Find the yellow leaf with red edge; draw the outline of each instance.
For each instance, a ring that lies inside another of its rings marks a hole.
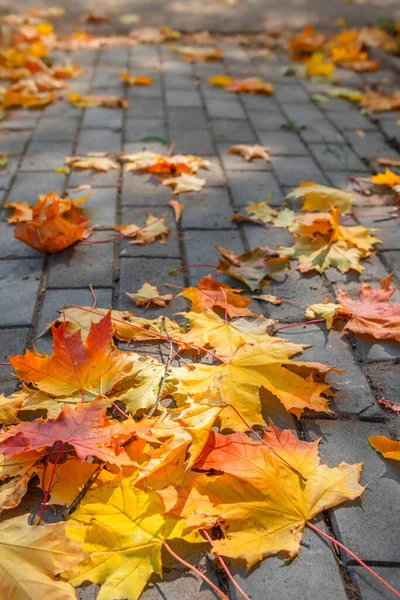
[[[255,316],[247,307],[252,301],[242,295],[242,290],[232,288],[228,285],[214,280],[210,274],[200,280],[196,287],[186,288],[180,295],[192,301],[191,312],[201,313],[209,309],[219,308],[226,312],[231,318],[236,317]]]
[[[249,568],[264,557],[281,552],[288,558],[294,558],[299,551],[304,526],[322,511],[360,496],[365,489],[359,484],[362,463],[351,465],[344,463],[332,468],[320,462],[317,442],[300,442],[290,430],[280,430],[271,423],[264,435],[264,444],[239,433],[226,436],[212,432],[203,453],[195,464],[197,469],[224,474],[210,477],[208,485],[210,496],[219,503],[214,506],[214,514],[219,516],[222,530],[225,536],[215,541],[213,551],[227,557],[244,559]]]
[[[377,451],[381,453],[385,458],[393,460],[400,460],[400,441],[395,441],[390,439],[385,436],[369,436],[368,440],[373,448]]]
[[[85,526],[80,537],[84,551],[88,553],[88,558],[68,574],[70,582],[76,586],[88,580],[101,585],[97,598],[101,600],[137,600],[153,572],[161,576],[162,571],[161,552],[164,541],[177,538],[185,539],[189,542],[204,542],[203,538],[185,528],[185,520],[166,515],[164,505],[159,495],[150,490],[147,492],[134,487],[128,479],[118,479],[95,490],[89,490],[72,516],[73,520]]]

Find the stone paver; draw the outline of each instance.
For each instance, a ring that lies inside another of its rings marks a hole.
[[[46,258],[13,238],[5,207],[0,214],[0,361],[34,343],[41,352],[51,350],[50,336],[37,337],[65,304],[92,304],[89,284],[94,286],[99,306],[131,310],[142,316],[157,317],[162,310],[135,308],[126,293],[136,291],[147,279],[165,293],[172,291],[164,283],[180,286],[194,285],[212,270],[220,258],[215,244],[239,253],[257,246],[291,245],[291,236],[285,231],[232,221],[233,214],[252,202],[261,202],[272,195],[271,204],[277,208],[285,203],[298,211],[301,203],[285,201],[286,194],[303,180],[346,187],[350,175],[367,176],[376,169],[375,157],[386,155],[399,158],[392,144],[398,113],[371,119],[341,99],[319,105],[309,97],[319,92],[321,84],[283,77],[279,61],[254,56],[252,49],[224,43],[226,62],[190,65],[181,61],[169,47],[144,46],[73,52],[69,59],[88,66],[88,75],[71,82],[71,89],[124,95],[132,102],[128,110],[75,109],[60,101],[40,112],[13,111],[1,127],[0,151],[19,153],[11,158],[8,172],[0,173],[1,209],[6,202],[21,200],[34,204],[39,194],[54,190],[59,193],[90,183],[92,195],[82,210],[100,229],[87,241]],[[363,481],[369,485],[359,501],[327,512],[320,519],[320,526],[331,531],[392,584],[400,586],[398,533],[395,527],[399,509],[399,469],[393,462],[384,460],[367,444],[368,435],[393,434],[396,423],[376,403],[381,397],[398,402],[400,350],[394,343],[376,343],[313,325],[282,330],[283,338],[310,345],[301,358],[327,363],[345,372],[328,375],[336,394],[331,402],[332,416],[306,413],[298,424],[276,400],[266,411],[280,426],[290,427],[309,440],[321,437],[321,455],[328,464],[365,461]],[[232,564],[232,572],[252,600],[266,597],[281,599],[362,600],[388,599],[392,596],[343,554],[339,561],[329,545],[307,529],[299,556],[291,565],[273,557],[246,574],[240,565]],[[175,152],[201,154],[212,162],[211,170],[198,173],[207,180],[202,192],[173,196],[185,206],[180,224],[176,223],[170,206],[171,188],[161,185],[156,176],[136,173],[72,171],[68,176],[54,171],[69,153],[93,151],[134,152],[145,149],[166,153],[171,143]],[[365,270],[361,276],[329,270],[323,275],[301,275],[296,269],[275,276],[263,292],[306,303],[335,299],[339,288],[355,293],[361,281],[375,283],[392,271],[396,285],[400,279],[400,242],[398,221],[383,223],[378,235],[384,241],[378,253],[364,262]],[[153,580],[143,596],[145,600],[168,599],[210,600],[215,597],[198,579],[170,565],[165,580]],[[171,233],[166,244],[136,245],[124,240],[98,244],[90,242],[116,237],[112,225],[133,222],[143,225],[149,211],[157,217],[166,213]],[[209,75],[226,72],[235,75],[257,74],[273,80],[277,90],[273,97],[228,94],[207,84]],[[159,7],[147,22],[177,25],[190,22],[181,7],[191,15],[198,5],[197,0],[176,3],[176,14],[158,0],[147,4]],[[289,325],[303,320],[303,306],[284,303],[278,306],[254,300],[254,311]],[[255,142],[270,147],[271,163],[261,160],[246,163],[240,156],[227,154],[230,145]],[[234,11],[221,6],[220,12],[228,19],[217,27],[240,31],[255,27],[243,0]],[[121,70],[152,75],[153,86],[124,90],[117,73]],[[17,386],[6,365],[0,365],[0,391],[12,392]],[[369,77],[338,69],[340,85],[371,81]],[[193,560],[221,585],[221,574],[211,563],[198,557]],[[177,298],[162,312],[170,316],[187,308],[185,300]],[[340,16],[356,15],[360,21],[364,8],[342,3]],[[365,210],[356,210],[356,222],[371,227],[377,226]],[[95,599],[96,585],[79,591],[81,600]],[[114,11],[133,12],[125,0],[115,1]],[[187,264],[211,266],[195,266],[170,275],[168,271]],[[240,288],[240,284],[219,273],[214,277]],[[134,12],[149,11],[144,0],[135,4]],[[77,13],[82,3],[72,0],[68,8]],[[332,3],[327,3],[322,19],[329,19]],[[149,345],[148,353],[160,358],[160,350]],[[152,142],[142,140],[150,135],[166,139]],[[274,0],[274,7],[278,19],[282,3]],[[262,3],[256,2],[258,15],[265,15]],[[202,28],[203,19],[200,12],[195,29]],[[229,592],[232,600],[239,598],[233,587]]]

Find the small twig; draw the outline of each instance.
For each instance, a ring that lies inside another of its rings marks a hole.
[[[249,596],[246,594],[235,580],[230,571],[223,558],[219,554],[215,553],[217,558],[224,570],[229,579],[234,586],[242,597],[246,600],[250,600]],[[201,529],[201,533],[206,537],[212,547],[215,547],[212,539],[208,533],[205,529]]]
[[[166,334],[169,344],[169,353],[166,361],[163,375],[161,379],[158,391],[156,400],[148,414],[146,418],[151,418],[157,408],[160,401],[165,383],[168,373],[173,353],[173,344],[172,339],[166,327],[165,322],[165,318],[163,315],[162,320],[162,327]]]
[[[329,540],[335,545],[339,547],[343,550],[348,554],[374,577],[379,581],[400,599],[400,593],[381,577],[372,569],[348,548],[337,540],[309,522],[308,520],[305,524],[321,536]]]
[[[179,562],[189,569],[196,573],[199,576],[215,591],[220,595],[223,600],[229,600],[225,593],[221,590],[205,575],[198,569],[193,565],[192,565],[186,561],[173,551],[168,544],[164,540],[163,546],[169,553],[172,556]]]
[[[72,502],[68,508],[63,514],[65,518],[69,517],[74,511],[78,505],[85,495],[88,490],[99,474],[104,467],[107,462],[103,461],[97,465],[97,467],[85,484],[76,497]]]
[[[325,319],[312,319],[314,320],[310,320],[291,324],[282,326],[278,328],[273,331],[274,334],[282,330],[284,330],[290,328],[301,326],[305,326],[311,324],[326,323]],[[333,320],[340,320],[348,318],[346,315],[338,315],[333,317]]]
[[[198,264],[192,264],[181,266],[169,271],[169,274],[173,274],[181,270],[193,267],[205,267],[215,269],[218,267],[215,265],[213,265],[204,263],[200,263]]]
[[[46,507],[51,491],[56,471],[57,466],[63,452],[64,447],[66,442],[62,442],[61,446],[54,463],[50,478],[49,484],[45,492],[40,513],[37,521],[34,525],[40,525],[43,519],[44,514]],[[54,448],[54,443],[53,446]]]
[[[92,283],[91,285],[90,283],[89,287],[91,294],[93,298],[93,304],[92,308],[95,309],[96,309],[97,305],[97,299],[94,290]]]

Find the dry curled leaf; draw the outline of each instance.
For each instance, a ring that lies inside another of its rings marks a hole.
[[[153,78],[142,75],[133,76],[126,72],[120,72],[119,74],[122,80],[129,86],[133,86],[137,85],[142,86],[150,86],[152,83],[152,79]]]
[[[192,302],[191,312],[199,313],[211,309],[217,308],[221,309],[228,314],[231,318],[235,317],[254,316],[254,314],[247,308],[251,301],[242,295],[242,290],[232,288],[228,285],[214,280],[210,274],[200,280],[196,287],[187,288],[179,294]]]
[[[267,162],[272,162],[269,153],[269,148],[258,145],[245,145],[237,145],[229,147],[229,154],[240,154],[247,162],[251,161],[255,158],[263,158]]]
[[[70,103],[80,108],[100,107],[111,108],[124,108],[124,109],[129,107],[129,102],[121,97],[109,95],[92,95],[82,96],[76,93],[70,93],[68,96]]]
[[[184,209],[184,205],[178,201],[173,199],[174,200],[169,201],[168,203],[172,208],[173,209],[176,222],[179,223],[180,220]]]
[[[65,164],[79,170],[93,169],[93,170],[101,172],[107,172],[112,169],[119,170],[119,165],[114,161],[110,158],[106,156],[98,156],[89,154],[86,156],[70,156],[65,158]]]
[[[172,50],[182,54],[183,58],[186,62],[195,63],[211,62],[223,59],[224,54],[223,50],[219,48],[199,48],[191,46],[172,46]]]
[[[251,77],[242,79],[234,78],[224,75],[217,75],[209,78],[208,82],[212,85],[219,87],[223,87],[226,91],[230,92],[247,93],[269,95],[273,94],[274,90],[274,86],[270,83],[265,81],[258,77]]]
[[[206,180],[183,172],[180,176],[166,179],[165,178],[162,182],[163,185],[168,185],[174,188],[173,194],[175,194],[200,191],[204,186],[206,184]]]
[[[127,225],[115,226],[114,228],[127,238],[135,238],[129,243],[136,244],[144,244],[151,243],[157,240],[162,244],[166,244],[166,237],[170,234],[170,229],[165,224],[165,219],[166,215],[160,218],[156,218],[150,212],[146,218],[146,222],[144,226],[140,227],[133,223]]]
[[[264,287],[268,282],[268,276],[273,273],[287,269],[289,265],[289,261],[285,258],[280,256],[268,248],[257,248],[239,255],[216,246],[217,250],[221,253],[225,260],[220,260],[217,267],[218,271],[222,272],[235,278],[246,284],[252,291]]]

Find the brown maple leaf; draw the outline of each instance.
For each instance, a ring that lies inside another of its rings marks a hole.
[[[275,272],[279,272],[288,268],[289,262],[285,257],[281,257],[269,248],[256,248],[240,255],[238,255],[229,250],[216,246],[217,249],[226,260],[220,260],[217,267],[217,270],[233,277],[243,282],[253,291],[265,286],[267,282],[268,275]]]

